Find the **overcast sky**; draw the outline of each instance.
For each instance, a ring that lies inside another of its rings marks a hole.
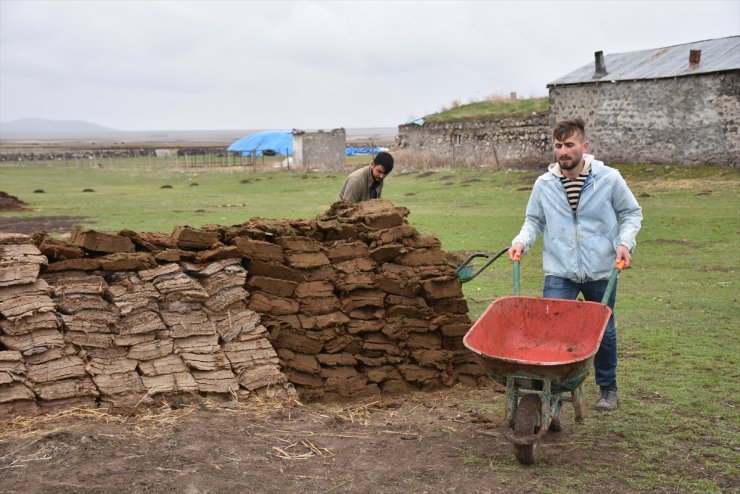
[[[0,123],[25,118],[87,121],[122,130],[187,130],[391,127],[440,110],[455,101],[466,103],[493,95],[506,96],[515,91],[520,97],[546,96],[546,84],[594,60],[594,52],[621,53],[740,34],[740,0],[494,1],[274,1],[0,0]]]

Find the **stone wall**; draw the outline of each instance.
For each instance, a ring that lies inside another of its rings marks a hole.
[[[475,120],[445,123],[407,124],[399,126],[398,142],[394,155],[404,165],[416,168],[437,167],[468,168],[491,167],[496,169],[519,168],[545,165],[550,162],[551,146],[549,119],[546,113],[519,118],[505,118],[494,120]]]
[[[67,242],[40,233],[30,237],[18,234],[0,234],[0,412],[13,415],[80,406],[128,408],[169,399],[247,399],[265,395],[290,398],[297,392],[302,399],[337,398],[450,386],[461,381],[473,385],[487,380],[474,355],[463,347],[462,338],[471,325],[460,284],[437,239],[419,234],[405,219],[408,211],[382,199],[358,204],[339,202],[314,220],[250,220],[239,226],[178,227],[171,235],[124,230],[115,235],[76,230]]]
[[[740,70],[719,74],[709,74],[669,79],[610,82],[573,86],[558,86],[550,88],[550,124],[570,116],[581,116],[586,122],[592,149],[597,158],[608,163],[643,163],[695,165],[700,164],[711,164],[735,167],[740,166]]]

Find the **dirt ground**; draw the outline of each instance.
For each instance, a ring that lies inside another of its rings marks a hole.
[[[206,403],[196,407],[165,405],[145,415],[124,417],[97,411],[73,411],[54,416],[0,423],[0,491],[7,493],[114,493],[180,492],[186,494],[236,492],[282,493],[433,493],[547,492],[558,486],[557,471],[590,464],[591,468],[619,468],[619,459],[597,454],[599,443],[577,446],[567,432],[576,426],[571,409],[564,411],[562,433],[548,433],[536,449],[536,464],[528,468],[517,463],[512,446],[504,439],[504,395],[493,385],[487,389],[459,387],[441,391],[334,404],[264,403],[254,404]],[[612,476],[593,485],[579,483],[579,492],[634,492],[621,476]]]
[[[17,233],[30,234],[38,232],[47,232],[68,233],[75,229],[85,218],[81,217],[57,216],[48,216],[44,217],[38,217],[16,218],[11,217],[5,218],[0,218],[0,231]]]

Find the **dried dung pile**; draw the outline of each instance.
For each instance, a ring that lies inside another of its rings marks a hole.
[[[460,283],[437,238],[420,235],[406,220],[408,209],[394,207],[389,201],[379,200],[353,204],[340,201],[310,224],[296,224],[291,231],[275,232],[269,242],[246,236],[234,238],[241,251],[252,256],[247,283],[250,294],[249,307],[261,314],[288,377],[303,397],[352,396],[450,386],[462,380],[472,385],[482,378],[481,368],[462,344],[462,337],[471,325]]]
[[[15,196],[5,193],[7,192],[0,191],[0,211],[20,211],[28,209],[28,205],[24,202]]]
[[[203,396],[218,395],[245,400],[258,395],[292,397],[296,393],[279,368],[278,358],[256,313],[246,308],[245,271],[237,257],[204,264],[173,263],[115,271],[50,270],[36,277],[47,260],[27,236],[0,234],[0,413],[24,414],[82,406],[103,406],[113,409],[127,409],[142,404],[150,404],[158,397],[199,401]]]
[[[250,220],[240,226],[177,227],[171,235],[124,230],[115,235],[76,230],[67,242],[45,235],[0,234],[0,413],[21,414],[83,405],[128,408],[162,399],[249,399],[256,396],[295,397],[295,388],[303,399],[355,396],[449,386],[461,381],[472,384],[485,379],[483,371],[462,344],[462,337],[471,325],[461,287],[436,238],[419,234],[405,219],[409,211],[381,199],[357,204],[339,202],[314,220]]]

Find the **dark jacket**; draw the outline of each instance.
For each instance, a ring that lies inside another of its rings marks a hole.
[[[346,179],[339,193],[338,200],[344,199],[353,202],[358,202],[372,199],[370,191],[372,186],[376,186],[377,195],[376,199],[381,197],[383,182],[376,183],[372,175],[372,167],[369,165],[352,172]]]

